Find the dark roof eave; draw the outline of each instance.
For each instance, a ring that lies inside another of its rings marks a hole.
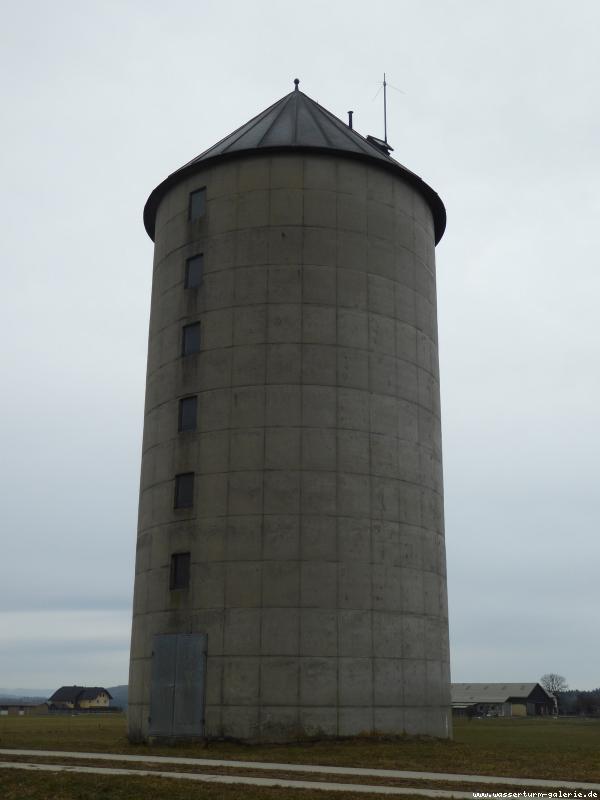
[[[446,212],[443,202],[437,193],[417,175],[393,160],[389,162],[360,153],[356,153],[332,148],[291,145],[255,148],[224,153],[198,161],[192,162],[171,174],[152,191],[145,205],[143,214],[144,226],[150,238],[154,242],[156,213],[160,202],[168,190],[184,179],[218,162],[244,157],[285,152],[305,152],[337,156],[354,160],[359,160],[392,172],[402,177],[422,195],[431,209],[434,223],[435,241],[436,246],[443,236],[446,225]]]

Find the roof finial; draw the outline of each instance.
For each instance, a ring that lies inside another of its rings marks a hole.
[[[294,81],[295,87],[295,91],[299,91],[298,86],[300,82],[301,81],[297,78],[295,78]]]

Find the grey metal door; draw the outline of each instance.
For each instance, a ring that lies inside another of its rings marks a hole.
[[[207,634],[158,634],[153,637],[152,670],[151,674],[150,735],[157,736],[204,736],[204,714],[207,638]]]

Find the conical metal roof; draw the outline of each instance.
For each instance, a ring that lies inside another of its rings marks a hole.
[[[323,148],[349,152],[388,162],[390,158],[331,113],[298,89],[285,96],[232,133],[188,163],[193,164],[217,155],[261,148],[283,147]]]
[[[149,236],[154,239],[155,218],[158,205],[165,192],[179,181],[205,166],[209,162],[247,155],[252,152],[292,151],[297,150],[339,154],[350,158],[373,161],[401,176],[423,194],[432,211],[434,222],[436,243],[440,240],[445,228],[446,220],[445,208],[437,193],[416,175],[384,152],[301,91],[296,88],[236,130],[171,174],[151,193],[144,210],[144,223]]]

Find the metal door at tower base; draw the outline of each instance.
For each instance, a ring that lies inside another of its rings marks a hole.
[[[204,720],[207,638],[207,634],[158,634],[153,637],[149,731],[151,736],[166,737],[202,737],[204,733]]]

